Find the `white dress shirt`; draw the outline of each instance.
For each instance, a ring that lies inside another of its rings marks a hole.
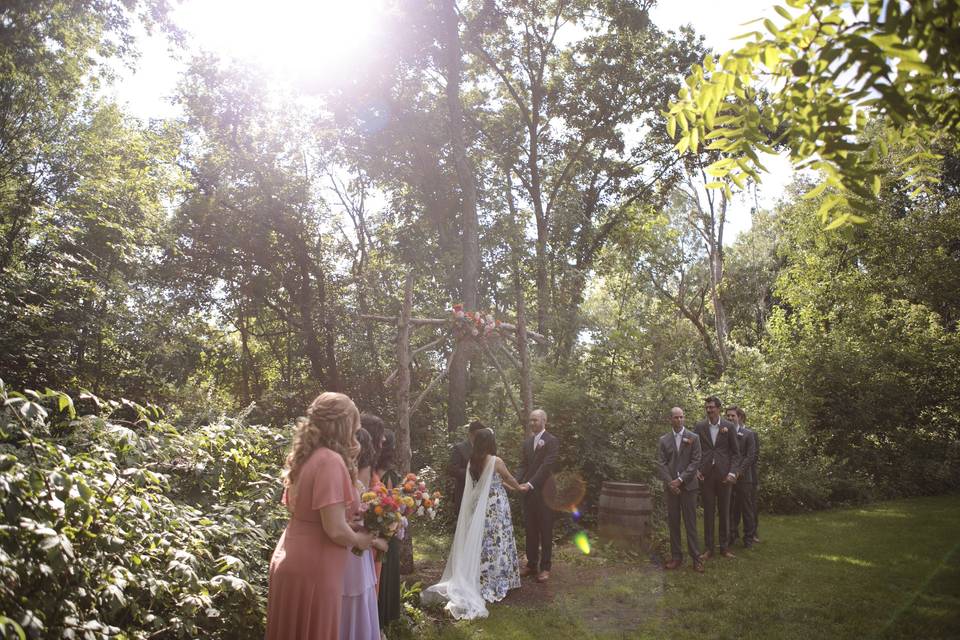
[[[683,428],[679,431],[674,431],[674,437],[675,443],[678,454],[679,454],[681,446],[683,435]],[[677,471],[677,479],[681,479],[681,473],[679,469]]]

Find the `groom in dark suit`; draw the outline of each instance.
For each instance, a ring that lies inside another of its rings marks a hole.
[[[453,446],[446,470],[447,475],[453,479],[453,494],[454,522],[458,520],[460,508],[465,487],[465,478],[472,451],[472,444],[475,433],[481,429],[486,428],[484,424],[478,420],[474,420],[469,424],[467,439]]]
[[[553,473],[559,453],[559,439],[546,431],[547,415],[541,408],[530,412],[529,423],[532,435],[524,440],[521,456],[521,461],[517,479],[527,489],[523,497],[526,543],[526,553],[527,563],[520,573],[521,577],[536,574],[537,581],[541,583],[546,582],[550,575],[552,550],[553,511],[544,499],[545,490],[553,491]]]
[[[695,433],[699,436],[702,450],[702,456],[698,478],[702,484],[702,491],[704,511],[704,541],[706,550],[703,556],[705,560],[713,557],[715,548],[715,538],[714,533],[716,513],[719,509],[720,530],[719,534],[720,554],[725,557],[732,558],[736,556],[729,550],[730,543],[730,509],[732,488],[741,469],[742,458],[737,440],[735,425],[720,417],[721,405],[719,398],[713,396],[706,398],[705,405],[707,419],[698,423],[695,428]]]
[[[684,411],[676,406],[671,411],[671,431],[660,438],[657,451],[657,471],[664,483],[664,493],[667,509],[670,538],[671,558],[663,567],[668,570],[677,569],[682,563],[681,526],[681,515],[686,530],[687,546],[693,562],[693,569],[702,574],[704,570],[699,548],[696,521],[697,494],[699,487],[697,476],[701,459],[701,447],[699,437],[684,427]]]

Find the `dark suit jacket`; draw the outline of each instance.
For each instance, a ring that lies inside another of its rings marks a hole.
[[[738,432],[737,438],[741,453],[742,459],[740,477],[743,481],[751,484],[756,483],[756,467],[758,452],[758,440],[755,432],[743,426],[742,433]]]
[[[470,458],[472,451],[472,447],[468,439],[455,445],[451,452],[451,456],[446,471],[447,475],[453,479],[454,485],[453,503],[455,512],[459,512],[460,503],[462,498],[465,487],[465,479]]]
[[[682,434],[681,448],[678,452],[673,430],[661,437],[658,444],[657,457],[657,466],[658,474],[665,484],[668,484],[678,477],[682,480],[684,489],[688,491],[695,491],[700,487],[697,477],[702,455],[699,436],[684,427]]]
[[[718,471],[724,478],[729,472],[737,476],[740,472],[742,458],[737,440],[735,425],[722,418],[719,422],[720,431],[718,432],[716,445],[711,440],[709,422],[704,420],[696,424],[695,432],[700,438],[702,453],[700,469],[705,477],[712,471]]]
[[[758,463],[760,451],[759,438],[758,434],[754,429],[753,434],[755,446],[756,456],[753,460],[751,477],[754,484],[758,484],[759,482]]]
[[[557,463],[559,452],[559,440],[546,430],[541,437],[542,445],[534,451],[534,436],[532,435],[526,438],[523,444],[517,479],[519,483],[529,482],[533,487],[535,492],[542,492],[545,486],[552,483],[552,477]]]

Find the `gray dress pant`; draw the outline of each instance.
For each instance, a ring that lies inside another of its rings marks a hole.
[[[695,563],[701,554],[699,544],[696,522],[697,490],[690,491],[682,489],[680,495],[675,495],[668,487],[665,493],[666,497],[667,515],[670,536],[671,556],[682,561],[681,530],[681,516],[686,531],[687,545],[688,550]]]

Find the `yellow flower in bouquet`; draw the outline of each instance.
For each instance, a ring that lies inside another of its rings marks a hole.
[[[419,517],[428,516],[432,519],[435,517],[437,508],[442,494],[438,491],[431,492],[424,481],[422,481],[415,473],[408,473],[404,478],[402,488],[406,504],[410,510],[410,515]],[[408,498],[412,503],[406,502]]]

